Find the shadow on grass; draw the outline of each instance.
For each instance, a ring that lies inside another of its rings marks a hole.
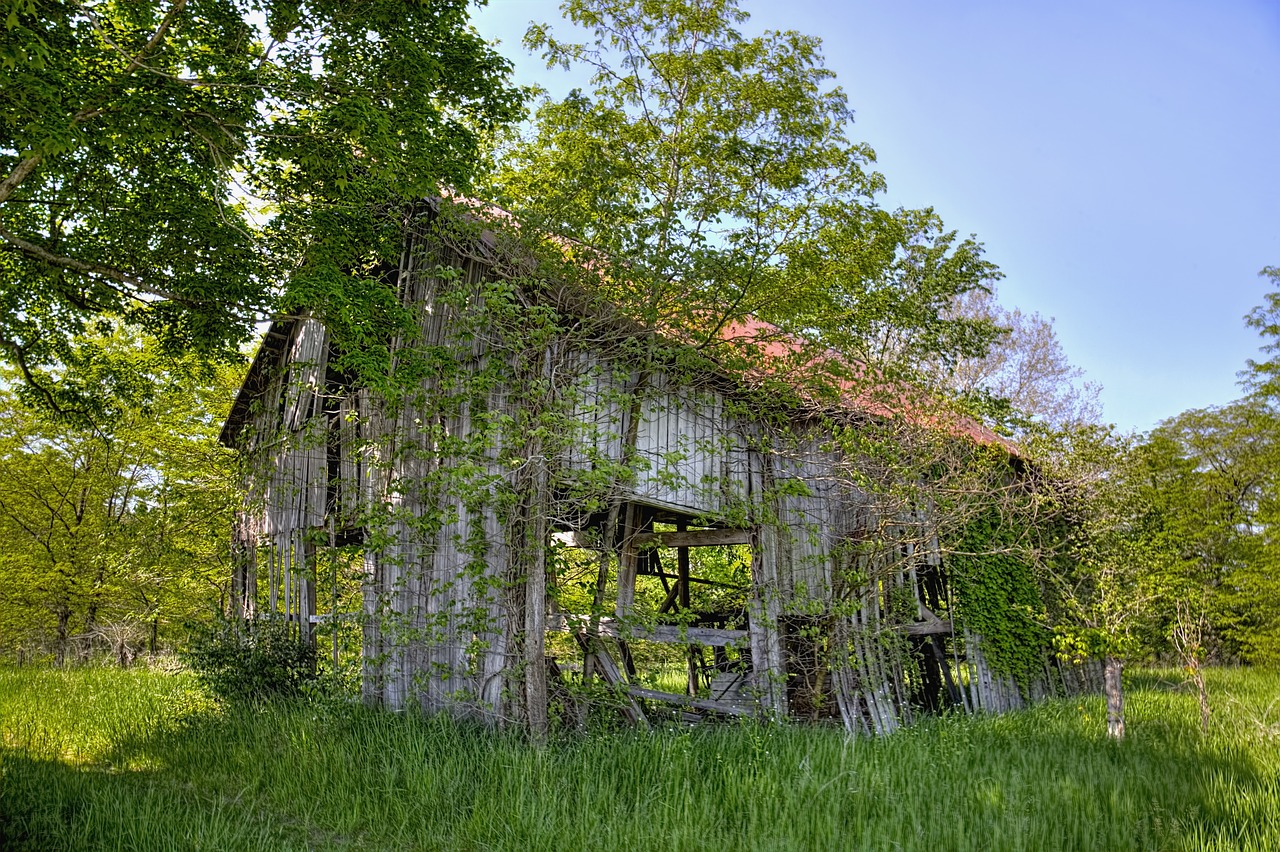
[[[78,767],[51,760],[37,760],[8,749],[0,757],[0,849],[27,850],[168,849],[289,849],[289,839],[267,818],[231,803],[214,801],[194,790],[191,780],[171,778],[161,771],[145,770],[117,771],[96,767]]]

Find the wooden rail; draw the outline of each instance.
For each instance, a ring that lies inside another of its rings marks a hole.
[[[598,626],[599,636],[624,639],[639,639],[671,644],[696,644],[715,647],[743,646],[748,638],[748,631],[690,626],[686,627],[674,625],[655,625],[651,627],[634,627],[624,630],[615,619],[602,618]],[[586,629],[588,620],[584,617],[576,618],[559,614],[548,620],[548,627],[564,632],[575,632]]]

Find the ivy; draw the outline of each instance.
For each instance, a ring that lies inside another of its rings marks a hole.
[[[1043,670],[1045,650],[1053,637],[1044,624],[1044,602],[1032,566],[1016,555],[1017,529],[1006,520],[989,513],[974,520],[963,530],[954,554],[949,558],[956,619],[968,630],[981,636],[983,654],[997,674],[1011,676],[1024,687]]]

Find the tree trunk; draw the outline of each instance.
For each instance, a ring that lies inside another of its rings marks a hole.
[[[71,613],[69,607],[63,606],[57,612],[56,645],[56,656],[55,665],[60,668],[65,665],[68,641],[69,623]]]
[[[1124,710],[1124,700],[1121,680],[1123,665],[1122,661],[1115,657],[1107,656],[1104,661],[1104,691],[1107,703],[1107,735],[1118,740],[1123,738],[1125,733]]]
[[[1202,732],[1207,734],[1209,730],[1211,710],[1208,692],[1203,670],[1198,659],[1193,657],[1189,665],[1192,678],[1197,688],[1199,702]]]

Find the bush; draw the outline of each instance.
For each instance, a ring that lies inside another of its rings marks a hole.
[[[279,617],[261,616],[249,621],[221,620],[210,629],[193,631],[191,643],[183,656],[201,681],[217,697],[232,703],[246,703],[280,697],[295,697],[303,694],[304,688],[317,681],[315,648],[299,635],[295,625]]]

